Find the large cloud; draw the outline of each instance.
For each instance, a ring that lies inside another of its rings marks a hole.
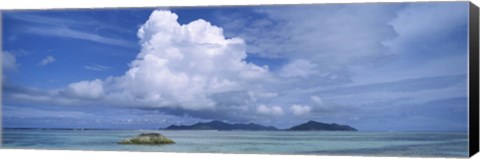
[[[101,98],[120,105],[139,105],[147,107],[174,107],[191,110],[210,109],[216,107],[216,101],[210,96],[217,94],[248,89],[253,82],[268,78],[268,68],[255,65],[244,61],[246,56],[244,40],[237,38],[228,39],[224,37],[222,29],[211,24],[204,20],[200,19],[181,26],[177,21],[177,15],[168,11],[154,11],[146,22],[138,31],[138,37],[140,38],[141,50],[124,75],[119,77],[111,77],[105,80],[82,81],[70,84],[67,92],[85,98]]]

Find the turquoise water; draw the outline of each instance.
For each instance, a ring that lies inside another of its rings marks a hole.
[[[184,152],[207,153],[222,153],[273,154],[331,155],[372,156],[397,156],[432,157],[468,157],[468,137],[467,133],[397,132],[321,132],[261,131],[193,131],[117,130],[84,130],[80,131],[68,130],[40,130],[18,129],[4,129],[3,134],[3,148],[44,149],[95,150],[132,151]],[[177,144],[156,146],[128,145],[119,145],[117,142],[145,132],[158,132],[174,140]]]

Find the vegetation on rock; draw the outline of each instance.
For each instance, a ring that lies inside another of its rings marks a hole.
[[[143,133],[133,138],[119,142],[119,144],[139,144],[152,145],[168,144],[172,144],[176,143],[172,140],[158,133]]]

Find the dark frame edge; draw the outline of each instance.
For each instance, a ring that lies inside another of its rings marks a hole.
[[[470,157],[476,154],[479,150],[479,8],[474,4],[470,1],[469,8],[469,155]]]
[[[3,148],[3,109],[3,61],[0,61],[0,76],[2,76],[0,79],[0,88],[1,86],[0,93],[0,149]],[[3,59],[3,10],[0,10],[0,58]]]

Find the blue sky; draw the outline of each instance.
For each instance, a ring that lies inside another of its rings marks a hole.
[[[3,123],[5,127],[119,128],[131,129],[162,128],[172,124],[190,124],[201,121],[218,120],[229,122],[252,122],[284,128],[310,120],[347,124],[365,131],[467,131],[467,52],[468,2],[430,2],[423,3],[336,4],[283,6],[217,7],[118,9],[28,11],[7,11],[3,13]]]

